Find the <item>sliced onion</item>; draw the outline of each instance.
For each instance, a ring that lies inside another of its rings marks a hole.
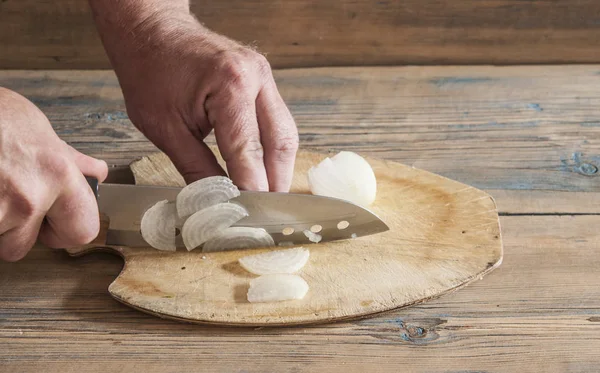
[[[308,173],[308,178],[310,189],[313,194],[343,199],[365,207],[369,206],[375,201],[377,186],[376,178],[372,168],[368,162],[362,157],[354,152],[343,151],[330,158],[326,158],[316,166],[311,167]]]
[[[203,252],[210,252],[253,248],[274,246],[274,240],[263,228],[237,227],[230,227],[220,232],[220,234],[209,240],[203,245]]]
[[[309,258],[309,251],[302,247],[289,249],[272,251],[243,257],[238,260],[241,266],[248,271],[257,275],[280,274],[289,274],[294,273],[301,269],[307,262]]]
[[[322,240],[322,236],[309,230],[304,230],[303,232],[305,236],[309,239],[309,241],[316,243],[320,242]]]
[[[196,212],[219,203],[225,202],[240,195],[240,191],[238,189],[229,178],[222,176],[214,176],[201,179],[188,185],[181,190],[177,197],[177,211],[180,218],[184,218]]]
[[[299,299],[302,299],[307,294],[309,287],[305,280],[299,276],[291,274],[272,274],[258,277],[250,281],[250,286],[247,295],[248,301],[253,303],[260,302],[272,302]]]
[[[196,248],[212,238],[218,236],[219,234],[244,217],[248,216],[247,210],[243,207],[235,203],[226,202],[217,204],[199,211],[190,216],[185,222],[182,229],[182,237],[185,245],[188,250],[192,250]]]
[[[158,250],[171,251],[176,251],[176,228],[177,214],[175,204],[165,200],[158,202],[147,210],[142,217],[140,227],[142,237],[149,245]]]

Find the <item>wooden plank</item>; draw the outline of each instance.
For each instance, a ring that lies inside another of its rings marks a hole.
[[[488,190],[487,192],[494,198],[498,206],[498,210],[503,215],[521,215],[525,214],[534,215],[565,215],[600,214],[600,193],[594,192],[576,192],[527,190]]]
[[[377,0],[312,1],[296,0],[275,2],[266,0],[236,0],[209,2],[191,1],[193,13],[210,28],[242,42],[255,45],[267,55],[273,66],[278,68],[322,66],[425,64],[518,64],[541,63],[600,63],[600,52],[597,47],[600,36],[600,4],[595,0],[536,0],[528,1],[506,0],[466,0],[447,2],[432,0],[381,1]],[[108,68],[109,64],[96,32],[87,2],[82,0],[38,1],[34,0],[0,1],[0,68]]]
[[[501,217],[505,245],[505,259],[503,265],[484,279],[454,293],[424,304],[359,321],[304,328],[273,328],[245,329],[193,326],[159,319],[133,310],[112,300],[105,289],[121,269],[121,259],[105,254],[94,254],[76,259],[69,258],[64,252],[37,248],[22,263],[0,263],[0,356],[3,372],[96,372],[142,370],[149,373],[190,371],[217,372],[397,372],[399,368],[412,372],[594,372],[600,364],[600,277],[596,274],[600,264],[600,216],[544,217]]]
[[[436,173],[481,189],[600,192],[600,97],[596,94],[600,81],[600,66],[517,67],[415,67],[295,69],[275,72],[279,88],[294,115],[299,128],[302,146],[323,151],[345,149],[356,150],[375,157],[389,159]],[[53,71],[2,71],[0,75],[0,85],[17,90],[31,99],[48,115],[60,136],[85,153],[102,158],[115,165],[127,165],[133,160],[156,150],[128,121],[118,84],[112,72]]]

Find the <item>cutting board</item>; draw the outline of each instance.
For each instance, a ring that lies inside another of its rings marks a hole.
[[[245,299],[249,283],[254,276],[242,269],[236,261],[242,256],[267,250],[263,249],[215,253],[192,251],[163,252],[148,248],[106,247],[103,243],[106,221],[99,237],[90,245],[67,251],[74,256],[97,250],[109,250],[123,257],[126,265],[108,290],[115,299],[137,309],[157,316],[190,322],[253,326],[310,324],[362,317],[423,302],[450,292],[482,277],[501,264],[503,252],[498,215],[494,200],[483,191],[434,174],[395,162],[366,158],[375,171],[378,183],[378,196],[371,209],[388,224],[391,230],[380,234],[349,240],[310,245],[310,260],[299,273],[309,284],[310,290],[304,299],[284,302],[252,304]],[[137,185],[184,186],[184,180],[165,155],[158,153],[134,162],[131,166]],[[298,155],[292,189],[295,193],[308,193],[307,170],[329,155],[301,150]],[[213,148],[222,164],[217,148]]]

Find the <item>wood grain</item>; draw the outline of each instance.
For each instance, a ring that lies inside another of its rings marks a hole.
[[[281,88],[300,125],[303,145],[325,150],[350,149],[416,166],[485,189],[496,199],[500,213],[505,255],[502,266],[481,281],[433,301],[384,314],[365,320],[310,327],[244,329],[187,325],[152,317],[114,301],[105,290],[122,269],[122,259],[108,254],[91,254],[74,260],[65,253],[36,247],[22,262],[0,264],[0,372],[105,372],[110,371],[179,372],[183,371],[224,372],[406,372],[433,373],[596,372],[600,363],[600,306],[598,176],[582,174],[584,163],[599,165],[600,103],[597,93],[600,66],[565,66],[561,67],[445,67],[348,70],[342,69],[293,70],[276,73]],[[112,165],[126,165],[136,158],[156,150],[127,121],[118,86],[111,72],[11,72],[0,72],[0,83],[31,96],[48,113],[62,138],[90,154],[108,159]],[[491,120],[503,126],[488,125]],[[512,2],[517,7],[527,2]]]
[[[417,167],[481,189],[515,190],[600,192],[600,96],[596,93],[600,82],[600,65],[551,67],[422,67],[296,69],[276,72],[278,85],[298,124],[302,146],[322,151],[347,149]],[[46,72],[2,71],[0,75],[0,85],[17,90],[38,104],[49,117],[56,131],[82,152],[107,160],[109,164],[125,166],[135,159],[157,150],[131,124],[127,118],[119,86],[112,72]],[[208,142],[215,144],[212,135]]]
[[[47,372],[89,372],[143,370],[149,372],[203,371],[212,372],[397,372],[399,367],[408,372],[445,372],[594,372],[600,361],[600,278],[597,274],[600,242],[599,216],[552,217],[552,216],[501,217],[505,243],[505,259],[502,266],[484,279],[459,291],[430,302],[363,320],[310,327],[244,329],[187,325],[160,319],[141,313],[114,301],[106,292],[106,288],[122,268],[121,259],[105,254],[93,254],[76,259],[70,258],[63,252],[37,248],[23,261],[14,264],[0,263],[0,355],[3,372],[28,372],[36,370]]]
[[[215,253],[203,253],[199,250],[192,251],[164,252],[151,249],[118,247],[114,250],[125,259],[124,269],[108,289],[114,298],[133,307],[158,316],[193,322],[248,326],[313,324],[355,318],[423,302],[454,290],[478,279],[500,265],[502,258],[500,230],[495,203],[489,195],[472,187],[394,162],[368,158],[378,180],[377,198],[370,209],[390,227],[389,231],[376,235],[310,246],[310,262],[298,273],[309,283],[310,291],[305,298],[297,301],[254,304],[247,302],[246,293],[252,276],[237,264],[239,258],[254,252],[264,252],[270,249],[245,250]],[[186,185],[168,158],[160,152],[131,165],[137,185],[181,186]],[[327,155],[302,151],[298,154],[291,191],[295,193],[310,193],[306,176],[309,168],[319,163]],[[67,250],[72,256],[90,252],[90,245]],[[213,146],[222,166],[224,161]]]
[[[193,11],[200,20],[213,30],[245,43],[255,45],[265,53],[273,66],[279,68],[324,66],[424,64],[500,64],[599,63],[600,5],[596,0],[536,0],[528,1],[506,0],[467,0],[443,2],[436,0],[406,0],[402,1],[358,0],[331,1],[303,0],[281,1],[257,0],[236,0],[209,2],[196,0],[191,2]],[[34,69],[75,68],[85,69],[110,67],[96,31],[87,2],[83,0],[38,1],[34,0],[5,0],[0,3],[0,68]]]
[[[488,190],[488,192],[498,203],[498,211],[504,216],[527,215],[596,215],[600,213],[600,193],[594,192],[579,192],[575,193],[563,191],[509,190]]]

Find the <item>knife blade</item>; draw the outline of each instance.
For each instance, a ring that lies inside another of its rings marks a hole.
[[[305,194],[268,192],[240,191],[240,196],[230,200],[242,204],[250,214],[232,226],[238,226],[263,228],[271,235],[277,245],[296,245],[313,243],[309,237],[316,238],[311,232],[320,236],[322,242],[354,238],[383,232],[389,230],[388,226],[372,212],[362,207],[341,199]],[[144,186],[121,184],[95,184],[88,178],[97,198],[99,211],[109,217],[109,228],[107,234],[107,244],[134,247],[148,247],[140,232],[141,219],[146,210],[159,201],[164,200],[174,201],[182,188],[176,187]],[[184,247],[180,233],[176,241],[177,247]]]

